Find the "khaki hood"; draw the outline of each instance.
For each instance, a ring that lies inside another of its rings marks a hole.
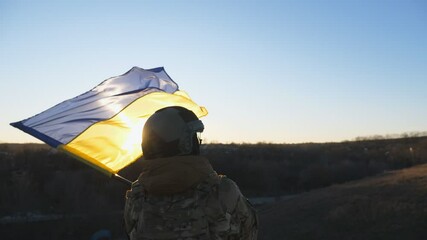
[[[142,161],[142,172],[138,179],[139,183],[142,184],[147,193],[155,195],[169,195],[183,192],[195,186],[211,174],[216,174],[208,160],[206,158],[199,156],[174,156],[174,157],[151,159]]]

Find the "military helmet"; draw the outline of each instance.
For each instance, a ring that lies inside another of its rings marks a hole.
[[[192,111],[182,107],[168,107],[156,111],[146,122],[143,129],[142,148],[145,159],[185,155],[199,155],[199,141],[197,137],[197,132],[203,132],[204,128],[203,124]]]

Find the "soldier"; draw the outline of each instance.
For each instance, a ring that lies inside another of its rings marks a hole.
[[[168,107],[158,111],[149,118],[144,126],[142,146],[144,154],[144,160],[142,164],[142,172],[137,180],[132,184],[132,188],[126,194],[126,201],[124,215],[126,232],[131,240],[141,239],[148,240],[154,239],[217,240],[250,240],[257,239],[258,224],[256,212],[232,180],[215,172],[207,159],[199,155],[200,142],[196,133],[203,131],[204,127],[202,123],[193,112],[181,107]]]

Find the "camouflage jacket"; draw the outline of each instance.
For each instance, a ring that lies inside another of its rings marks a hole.
[[[188,240],[238,240],[242,239],[247,240],[257,239],[258,224],[255,210],[241,193],[236,184],[230,179],[224,176],[217,175],[212,169],[206,158],[198,157],[179,157],[172,160],[168,159],[164,162],[172,162],[172,167],[167,163],[159,167],[157,161],[155,167],[148,166],[137,181],[133,183],[132,189],[127,192],[124,216],[126,230],[131,240],[177,239]],[[180,160],[184,161],[185,168],[191,167],[193,163],[199,166],[191,170],[197,169],[206,174],[189,174],[201,179],[193,185],[189,184],[193,181],[188,180],[180,185],[188,184],[187,188],[180,186],[181,192],[176,192],[169,188],[174,194],[167,194],[168,188],[161,184],[162,180],[167,184],[174,180],[169,177],[168,171],[179,171]],[[157,179],[157,187],[152,186],[143,182],[151,176]],[[154,173],[149,170],[153,169]]]

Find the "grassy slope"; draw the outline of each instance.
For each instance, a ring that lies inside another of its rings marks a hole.
[[[273,239],[329,239],[359,239],[363,240],[374,239],[427,239],[427,165],[425,164],[406,169],[385,173],[379,176],[374,177],[304,193],[293,198],[269,205],[260,210],[260,240]]]

